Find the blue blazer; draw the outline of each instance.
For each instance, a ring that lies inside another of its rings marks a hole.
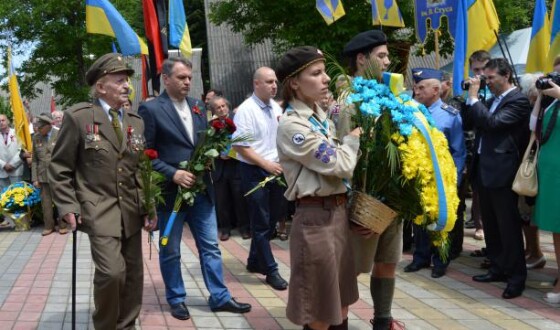
[[[153,169],[165,175],[167,179],[162,189],[162,193],[165,200],[165,205],[160,205],[157,209],[172,210],[178,186],[172,181],[173,176],[178,169],[180,162],[189,161],[201,136],[208,127],[204,103],[200,100],[188,97],[186,99],[192,113],[194,133],[194,141],[190,141],[183,123],[176,110],[168,94],[165,92],[156,98],[140,105],[138,113],[143,118],[145,127],[144,133],[146,141],[146,148],[155,149],[158,153],[158,158],[152,161]],[[204,180],[207,186],[207,194],[211,201],[214,202],[214,192],[209,173],[205,173]],[[198,107],[199,111],[195,112],[194,107]]]

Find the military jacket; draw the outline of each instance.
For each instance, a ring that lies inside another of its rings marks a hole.
[[[122,118],[123,140],[120,144],[107,114],[99,104],[80,103],[66,111],[57,141],[54,147],[48,173],[54,201],[61,215],[69,213],[80,213],[83,223],[77,228],[91,235],[117,237],[134,235],[142,226],[142,216],[145,212],[142,203],[141,178],[139,168],[139,159],[144,147],[144,125],[141,117],[131,112],[124,111]]]
[[[59,129],[53,126],[52,127],[49,136],[43,136],[37,133],[33,135],[33,142],[32,181],[33,182],[37,181],[41,183],[48,183],[47,171],[50,163],[52,150],[56,142],[58,135]]]

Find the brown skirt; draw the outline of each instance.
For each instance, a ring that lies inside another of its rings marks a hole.
[[[298,205],[293,220],[290,238],[290,259],[291,271],[287,309],[287,318],[298,326],[318,321],[332,325],[337,325],[343,322],[341,308],[357,301],[359,297],[353,254],[349,239],[349,226],[347,210],[344,204],[328,203],[312,203],[308,204],[303,202]]]

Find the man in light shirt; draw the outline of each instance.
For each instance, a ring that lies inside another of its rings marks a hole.
[[[278,120],[282,113],[280,106],[273,99],[277,92],[277,80],[275,72],[271,68],[262,67],[256,70],[253,79],[254,93],[239,106],[234,120],[237,127],[234,137],[246,134],[251,135],[251,141],[238,143],[234,147],[240,162],[241,177],[243,178],[242,189],[245,193],[249,191],[270,175],[277,176],[282,176],[282,168],[279,163],[276,143]],[[277,290],[286,290],[288,283],[279,275],[278,266],[271,251],[270,240],[278,221],[286,215],[287,207],[287,201],[284,196],[284,188],[275,179],[262,188],[247,196],[252,240],[247,265],[247,271],[266,275],[266,282]]]

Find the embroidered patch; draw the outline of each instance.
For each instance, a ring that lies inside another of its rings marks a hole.
[[[301,145],[305,140],[305,139],[304,135],[300,133],[297,133],[293,135],[292,139],[293,143],[297,145]]]
[[[332,158],[333,159],[336,159],[336,149],[331,146],[325,142],[322,142],[314,154],[315,158],[326,164],[330,162]]]

